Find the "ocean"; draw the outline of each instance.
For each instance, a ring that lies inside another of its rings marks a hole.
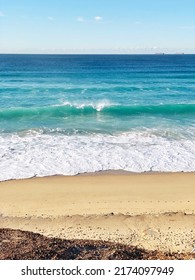
[[[148,172],[152,171],[169,172],[183,171],[188,172],[195,171],[195,55],[10,55],[0,54],[0,181],[12,179],[49,176],[58,174],[69,175],[106,170],[125,170],[135,172]]]

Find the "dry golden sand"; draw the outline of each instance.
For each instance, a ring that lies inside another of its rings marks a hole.
[[[52,237],[58,237],[70,239],[90,239],[111,241],[118,242],[130,245],[137,245],[146,249],[170,251],[191,252],[195,246],[195,173],[152,173],[134,174],[128,173],[120,174],[112,173],[99,176],[95,175],[75,176],[71,177],[67,176],[56,176],[44,178],[37,178],[22,180],[14,180],[0,183],[0,228],[9,228],[26,230],[39,233]]]

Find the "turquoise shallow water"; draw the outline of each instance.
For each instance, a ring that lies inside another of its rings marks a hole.
[[[194,171],[193,155],[195,136],[195,55],[0,55],[0,133],[1,141],[0,152],[1,160],[0,164],[4,171],[1,180],[18,177],[43,176],[57,174],[76,174],[80,172],[114,169],[122,169],[139,172],[152,170],[163,171]],[[9,170],[10,164],[16,164],[16,172]],[[147,154],[148,164],[143,162]],[[59,158],[59,145],[61,153]],[[39,156],[44,150],[44,155]]]

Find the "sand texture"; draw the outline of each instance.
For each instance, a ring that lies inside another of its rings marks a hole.
[[[195,254],[191,253],[181,253],[161,252],[157,250],[151,251],[132,246],[102,241],[84,240],[67,240],[56,238],[49,238],[39,234],[35,233],[18,230],[8,229],[0,229],[0,244],[1,248],[0,253],[0,259],[7,260],[60,260],[64,259],[69,260],[141,260],[154,260],[158,259],[165,260],[194,260]]]
[[[4,228],[19,229],[36,233],[40,233],[48,237],[56,237],[64,239],[97,240],[104,241],[115,242],[130,246],[136,246],[149,250],[159,250],[163,252],[189,253],[194,251],[195,245],[195,173],[154,173],[132,174],[130,173],[118,174],[112,172],[98,176],[98,174],[72,177],[67,176],[56,176],[44,178],[35,178],[23,180],[14,180],[0,183],[0,229]]]

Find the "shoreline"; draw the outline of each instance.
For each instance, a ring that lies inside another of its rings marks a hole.
[[[56,176],[4,181],[0,183],[0,228],[6,228],[19,229],[36,233],[40,233],[48,237],[58,237],[63,239],[98,240],[107,241],[141,247],[150,250],[155,250],[190,253],[195,246],[195,172],[189,172],[166,173],[152,172],[137,173],[125,172],[117,172],[110,171],[90,174],[81,174],[74,176]]]
[[[42,176],[35,176],[23,178],[18,178],[8,179],[0,181],[0,184],[4,182],[21,181],[26,180],[39,179],[43,178],[47,179],[55,177],[66,178],[80,177],[85,176],[83,177],[92,176],[103,176],[108,175],[106,176],[119,175],[125,175],[123,176],[134,175],[138,176],[147,175],[158,175],[185,174],[195,174],[195,171],[147,171],[139,172],[129,171],[121,169],[115,170],[111,169],[109,170],[102,170],[91,172],[87,172],[79,173],[71,175],[59,174],[50,175]]]

